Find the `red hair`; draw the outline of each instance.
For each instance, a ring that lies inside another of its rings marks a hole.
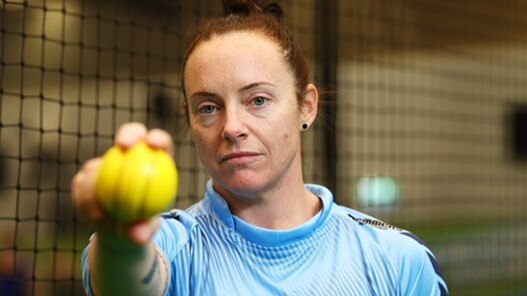
[[[306,59],[297,40],[293,36],[291,32],[285,23],[283,10],[276,2],[250,0],[248,1],[231,1],[223,0],[224,10],[224,14],[201,22],[192,32],[189,45],[183,61],[182,70],[182,86],[184,95],[186,101],[185,82],[185,71],[187,62],[194,49],[200,44],[208,40],[214,36],[226,34],[231,32],[250,31],[260,33],[268,37],[276,43],[282,51],[284,55],[284,60],[292,72],[295,79],[295,88],[299,102],[302,100],[303,93],[308,84],[309,72]]]

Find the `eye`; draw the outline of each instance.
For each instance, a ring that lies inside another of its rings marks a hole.
[[[210,114],[214,113],[217,109],[217,107],[213,105],[205,105],[198,108],[198,112],[202,114]]]
[[[262,106],[266,104],[268,100],[266,97],[258,96],[259,97],[255,97],[252,101],[253,105],[258,106]]]

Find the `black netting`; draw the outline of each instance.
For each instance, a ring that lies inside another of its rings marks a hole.
[[[302,42],[314,73],[313,78],[322,91],[321,118],[305,135],[304,150],[306,181],[325,184],[333,189],[338,201],[410,230],[422,237],[437,255],[453,295],[521,295],[527,292],[527,250],[527,169],[525,143],[527,136],[527,22],[525,1],[383,1],[287,0],[282,2],[292,28]],[[126,121],[138,121],[168,130],[174,135],[177,149],[176,156],[182,183],[177,207],[185,208],[199,199],[208,177],[199,164],[181,109],[180,68],[188,28],[204,16],[219,12],[221,1],[115,0],[0,0],[0,295],[82,295],[80,256],[92,230],[74,211],[70,199],[71,178],[85,161],[106,151],[118,126]],[[13,294],[8,288],[24,290],[26,294]]]

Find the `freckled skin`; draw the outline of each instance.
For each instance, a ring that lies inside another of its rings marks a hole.
[[[239,195],[253,195],[275,183],[281,177],[301,169],[300,156],[300,133],[299,129],[300,115],[294,87],[294,78],[284,62],[279,48],[265,37],[254,33],[230,33],[213,39],[198,46],[189,58],[186,71],[186,87],[188,87],[190,124],[201,159],[215,183],[215,188]],[[220,161],[223,156],[237,151],[253,152],[257,154],[251,162],[233,164]],[[204,119],[196,109],[211,102],[218,107],[217,113]],[[249,104],[251,97],[259,95],[270,99],[264,107],[255,108]],[[238,91],[243,87],[256,82],[270,83],[245,91]],[[215,95],[204,98],[192,95],[197,92],[207,92]],[[211,54],[217,58],[210,59]]]

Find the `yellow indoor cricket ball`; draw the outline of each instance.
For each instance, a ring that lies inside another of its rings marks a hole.
[[[129,223],[150,218],[169,209],[175,200],[178,188],[178,174],[176,166],[171,156],[164,150],[152,148],[144,142],[139,142],[127,150],[115,146],[109,149],[103,156],[96,183],[96,194],[100,203],[107,213],[120,222]]]

